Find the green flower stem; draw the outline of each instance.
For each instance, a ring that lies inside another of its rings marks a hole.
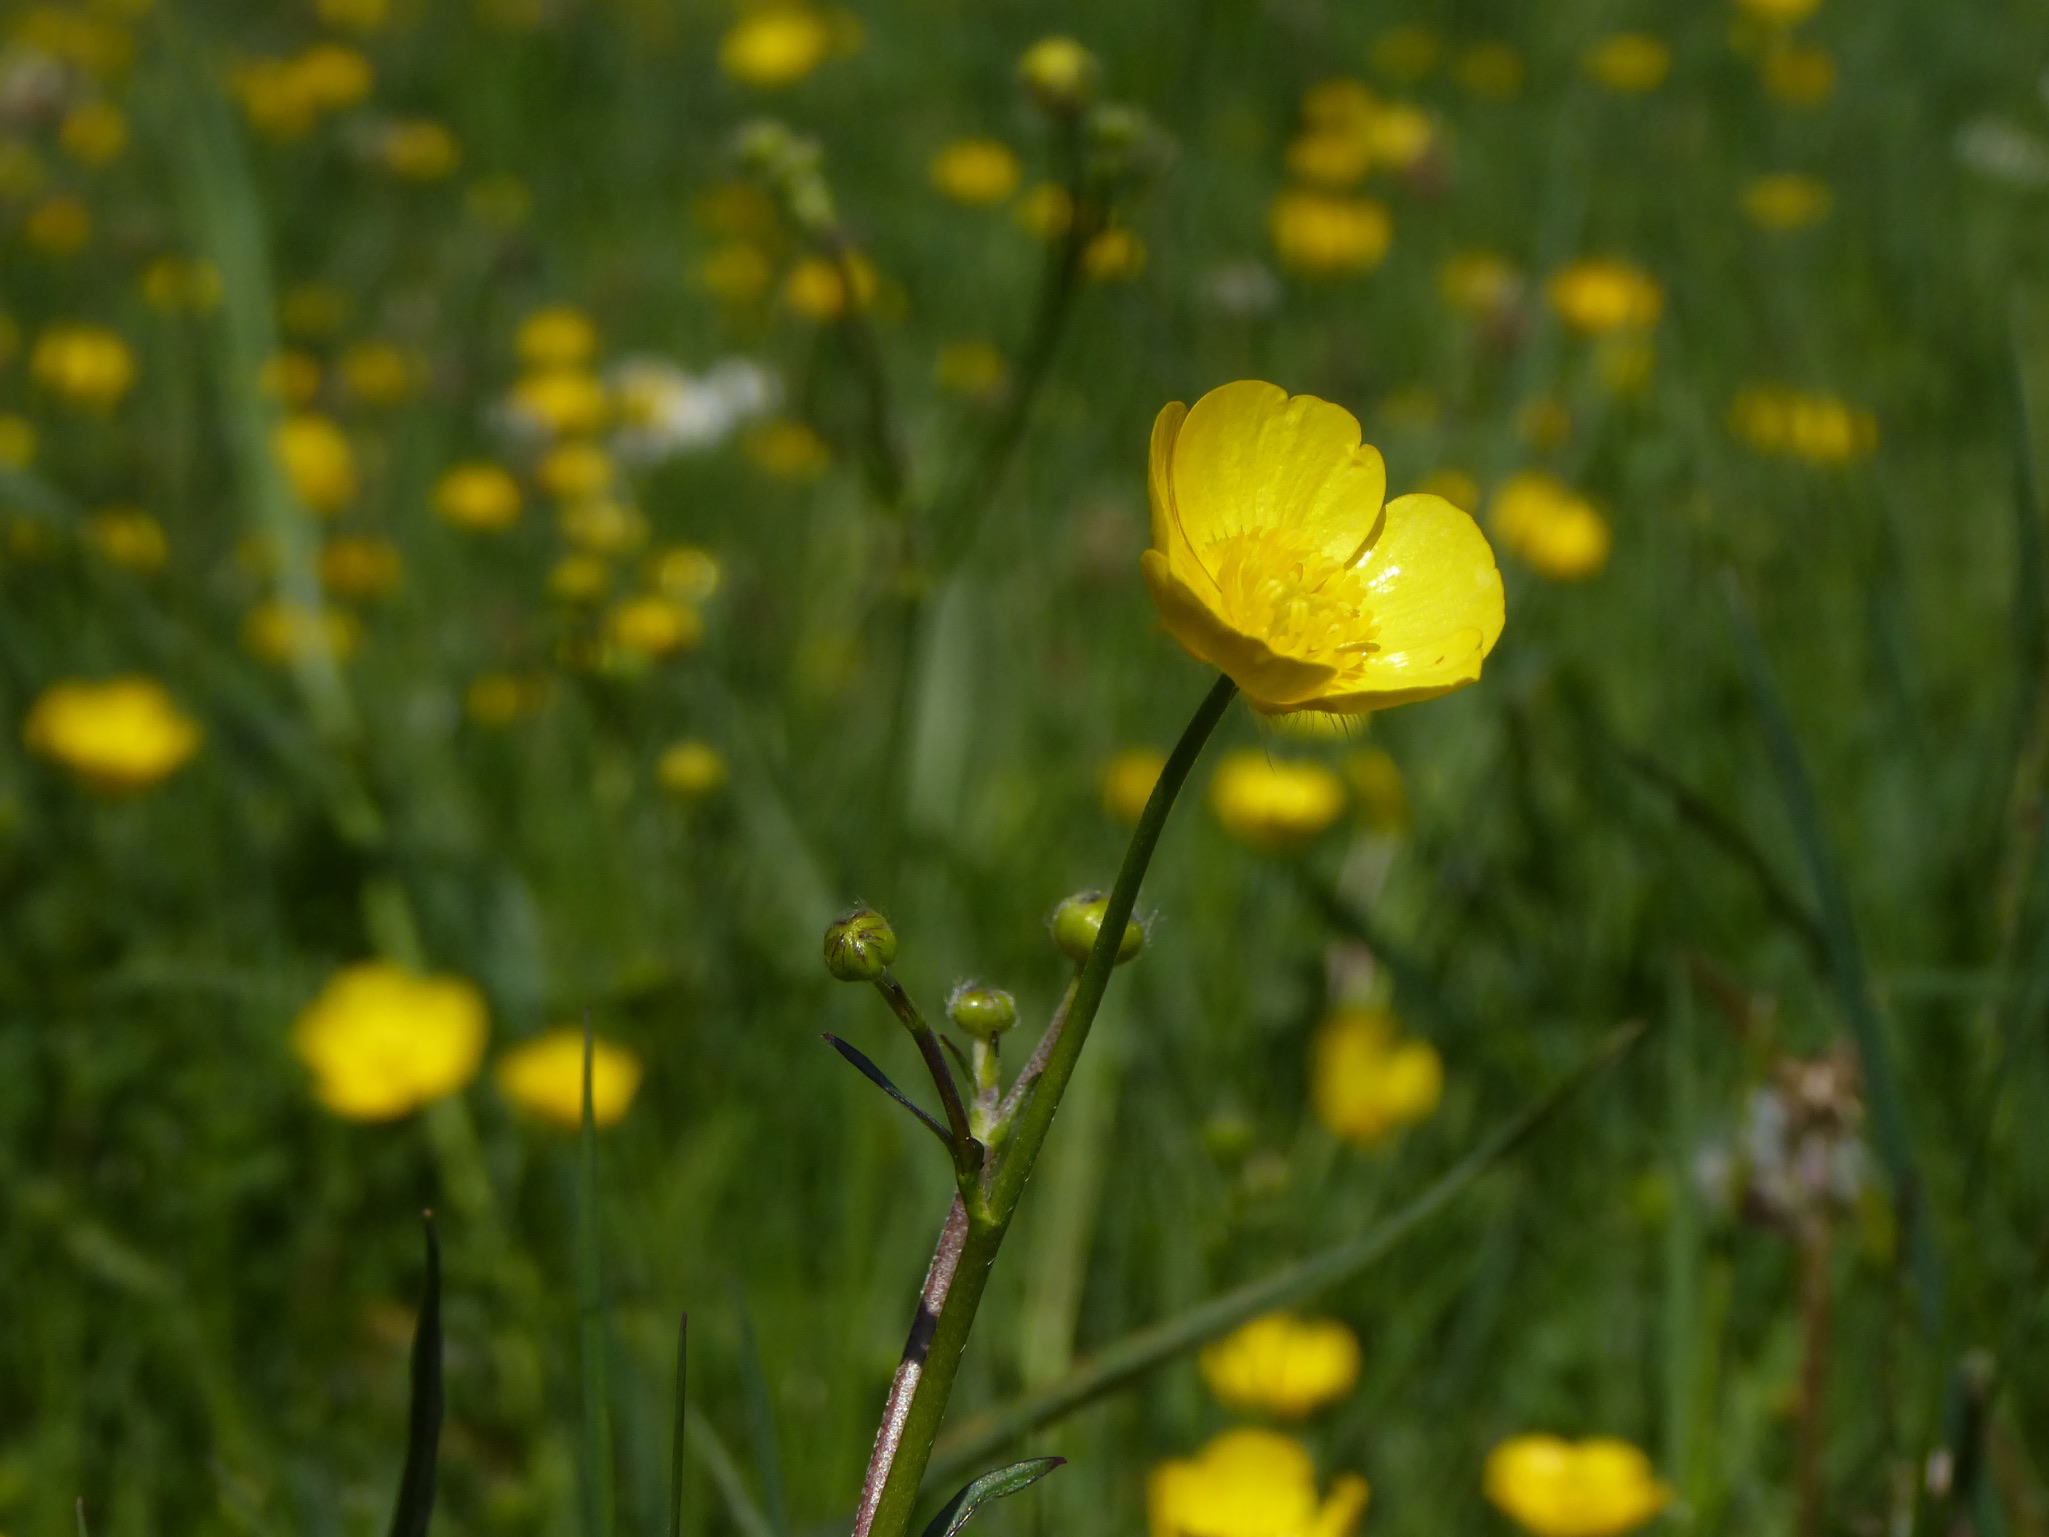
[[[924,1476],[989,1274],[1103,997],[1145,873],[1176,796],[1237,689],[1230,679],[1220,677],[1198,708],[1164,767],[1138,823],[1112,890],[1096,942],[1062,1013],[1049,1028],[1043,1070],[1013,1124],[1011,1145],[997,1168],[979,1212],[958,1201],[949,1217],[929,1273],[917,1317],[885,1411],[855,1522],[854,1537],[907,1537]]]
[[[980,1187],[985,1157],[980,1143],[972,1136],[967,1112],[937,1037],[901,984],[886,970],[873,984],[912,1036],[917,1045],[941,1099],[951,1137],[957,1172],[963,1196],[974,1208],[982,1205]]]

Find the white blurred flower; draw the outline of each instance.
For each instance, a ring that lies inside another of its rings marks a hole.
[[[2018,187],[2035,188],[2049,185],[2049,142],[2014,123],[2002,119],[1986,117],[1975,120],[1958,130],[1953,148],[1963,165],[1983,176]]]
[[[34,48],[12,47],[0,53],[0,120],[13,126],[28,127],[58,114],[65,104],[69,78],[63,62]]]
[[[1282,291],[1278,278],[1259,260],[1247,258],[1224,262],[1212,267],[1202,278],[1200,288],[1202,298],[1214,308],[1236,317],[1251,317],[1267,313],[1278,305]]]
[[[608,378],[618,423],[612,449],[623,462],[645,465],[717,445],[748,421],[768,414],[780,400],[780,385],[775,375],[762,365],[745,358],[722,359],[702,375],[693,375],[665,357],[645,355],[620,360]]]

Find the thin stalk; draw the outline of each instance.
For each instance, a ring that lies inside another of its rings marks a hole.
[[[1795,1463],[1797,1537],[1822,1537],[1826,1523],[1823,1463],[1827,1437],[1826,1424],[1832,1309],[1830,1278],[1831,1231],[1827,1211],[1818,1209],[1799,1235],[1801,1254],[1801,1313],[1803,1349]]]
[[[889,1397],[857,1511],[853,1537],[906,1537],[919,1491],[993,1262],[1043,1144],[1105,991],[1145,873],[1176,796],[1237,689],[1229,677],[1220,677],[1197,709],[1162,772],[1136,828],[1108,900],[1097,941],[1077,981],[1063,1026],[1049,1051],[1039,1087],[1024,1104],[1013,1129],[1011,1147],[987,1188],[980,1212],[957,1199],[932,1262],[916,1319]]]

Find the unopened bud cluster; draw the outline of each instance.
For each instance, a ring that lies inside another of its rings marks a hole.
[[[817,139],[798,134],[778,120],[760,119],[741,127],[733,142],[733,154],[741,169],[767,186],[794,224],[807,235],[818,236],[838,226],[835,203],[823,172],[823,151]]]

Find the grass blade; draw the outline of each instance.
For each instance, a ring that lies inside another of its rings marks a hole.
[[[746,1487],[745,1481],[726,1446],[702,1412],[690,1417],[687,1438],[687,1447],[704,1466],[726,1507],[727,1513],[742,1537],[777,1537]]]
[[[1590,1078],[1625,1054],[1643,1034],[1643,1024],[1633,1023],[1614,1031],[1563,1079],[1525,1107],[1400,1212],[1358,1236],[1135,1333],[1097,1353],[1054,1384],[966,1419],[936,1445],[927,1478],[948,1481],[1027,1433],[1050,1424],[1261,1313],[1292,1304],[1370,1269],[1541,1127]]]
[[[425,1278],[410,1360],[411,1387],[406,1459],[390,1529],[390,1537],[425,1537],[431,1521],[435,1498],[439,1439],[444,1412],[443,1343],[441,1320],[441,1265],[437,1231],[431,1210],[423,1215],[426,1256]]]
[[[585,1018],[576,1213],[576,1259],[582,1387],[581,1461],[587,1537],[611,1537],[615,1529],[615,1492],[613,1486],[606,1329],[601,1270],[596,1167],[596,1141],[592,1086],[594,1039],[588,1014]]]
[[[1047,1456],[1018,1462],[982,1475],[964,1486],[933,1518],[924,1530],[923,1537],[956,1537],[983,1505],[1023,1490],[1066,1462],[1065,1457]]]
[[[688,1316],[687,1312],[680,1317],[677,1342],[667,1537],[681,1537],[686,1429]]]
[[[1746,682],[1796,843],[1808,868],[1826,943],[1831,980],[1858,1051],[1880,1150],[1907,1235],[1925,1332],[1933,1341],[1939,1334],[1945,1305],[1942,1267],[1924,1206],[1924,1189],[1914,1160],[1900,1089],[1868,978],[1846,886],[1828,844],[1814,790],[1761,640],[1739,586],[1730,575],[1724,589]]]
[[[740,1335],[740,1363],[756,1463],[756,1475],[767,1522],[777,1537],[789,1537],[789,1524],[771,1398],[750,1313],[745,1298],[736,1283],[734,1290]]]

